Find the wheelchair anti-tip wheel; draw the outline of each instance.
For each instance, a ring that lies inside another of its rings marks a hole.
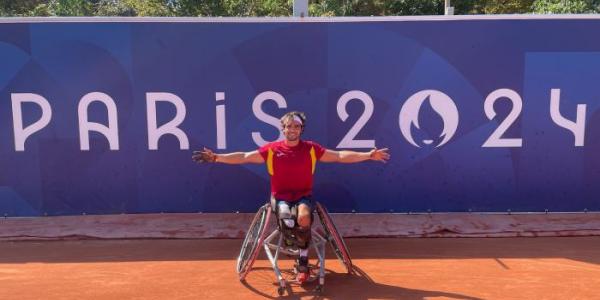
[[[339,233],[332,219],[327,210],[321,203],[317,202],[316,206],[317,208],[317,213],[323,228],[325,232],[326,236],[325,238],[329,241],[337,257],[340,261],[346,268],[349,274],[353,273],[353,268],[349,252],[342,237]]]
[[[258,212],[256,213],[247,233],[239,254],[237,261],[237,270],[240,281],[243,281],[250,270],[254,262],[260,251],[264,239],[265,231],[269,223],[271,212],[271,206],[267,204],[260,208]]]

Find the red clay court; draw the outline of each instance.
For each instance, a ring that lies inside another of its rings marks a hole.
[[[283,299],[559,299],[600,299],[596,289],[600,284],[600,237],[450,238],[350,238],[346,240],[357,269],[357,275],[343,274],[343,267],[330,252],[326,264],[327,273],[323,297],[318,297],[311,291],[313,284],[302,286],[293,285]],[[239,239],[156,239],[152,240],[74,240],[52,241],[0,241],[0,299],[266,299],[278,298],[274,274],[264,255],[260,256],[245,283],[238,281],[235,269],[235,261],[241,243]],[[282,269],[291,268],[291,259],[281,262]]]

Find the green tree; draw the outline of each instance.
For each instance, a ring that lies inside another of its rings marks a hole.
[[[290,16],[292,13],[292,6],[293,0],[214,0],[210,1],[200,0],[149,0],[143,1],[129,0],[109,0],[112,2],[120,2],[123,8],[119,11],[128,11],[133,10],[135,15],[155,15],[164,16],[168,15],[193,17],[194,16],[221,16],[238,17],[261,16]],[[107,8],[102,10],[103,15],[109,15],[113,11],[109,10],[115,5],[107,5]],[[144,2],[144,5],[140,5],[140,2]]]
[[[178,16],[225,16],[226,12],[225,7],[223,1],[215,1],[193,0],[180,0],[173,3],[175,11]]]
[[[292,8],[293,0],[224,0],[223,4],[225,12],[225,16],[238,16],[242,17],[249,16],[288,16],[292,15]]]
[[[341,16],[345,15],[346,10],[345,9],[345,1],[320,0],[316,0],[309,4],[309,16],[323,16],[327,17],[334,16]]]
[[[396,0],[392,1],[380,0],[314,0],[309,3],[309,14],[312,16],[383,16],[406,15],[428,15],[443,14],[443,0]]]
[[[596,13],[600,12],[600,1],[596,0],[535,0],[532,6],[532,12],[542,14],[561,14],[570,13],[574,14],[587,13]]]
[[[292,16],[293,0],[0,0],[0,16],[186,16],[190,17],[201,16],[229,16],[236,17],[259,16]],[[444,13],[444,0],[309,0],[309,16],[391,16],[414,15],[440,15]],[[451,0],[451,4],[455,9],[455,14],[512,14],[535,13],[600,13],[600,0]]]
[[[35,7],[33,11],[36,15],[59,16],[88,16],[93,15],[94,11],[94,1],[78,0],[51,0],[46,3],[42,3]]]
[[[175,16],[176,14],[173,1],[167,0],[100,0],[96,5],[95,15],[100,16]]]
[[[136,6],[131,5],[124,1],[114,0],[102,0],[97,4],[95,15],[100,16],[138,16],[139,14],[135,7]]]
[[[532,4],[534,0],[453,0],[451,3],[455,10],[455,14],[459,15],[468,14],[524,14],[530,12]]]
[[[309,11],[311,16],[391,16],[414,15],[444,15],[444,0],[392,0],[390,1],[382,0],[314,0],[310,2]],[[530,11],[533,0],[452,0],[451,4],[455,9],[455,14],[507,14],[526,13]]]
[[[384,15],[444,15],[444,0],[398,0],[396,1],[385,1],[384,10]]]
[[[0,13],[4,16],[25,16],[30,15],[30,12],[34,10],[37,6],[43,3],[48,2],[47,0],[23,0],[19,1],[0,1]]]
[[[262,0],[260,4],[257,11],[259,16],[273,16],[271,17],[280,16],[291,16],[293,13],[293,0]]]

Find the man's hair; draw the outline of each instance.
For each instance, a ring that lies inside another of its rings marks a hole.
[[[306,117],[304,113],[302,112],[296,111],[292,111],[283,115],[280,119],[282,127],[283,129],[283,127],[287,121],[292,120],[295,118],[293,117],[297,117],[301,120],[302,126],[302,128],[303,130],[306,124]]]

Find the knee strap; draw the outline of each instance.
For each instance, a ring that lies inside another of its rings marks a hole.
[[[312,234],[311,228],[305,228],[299,227],[296,229],[296,233],[298,240],[298,247],[302,249],[306,249],[309,245],[311,240],[311,232]]]

